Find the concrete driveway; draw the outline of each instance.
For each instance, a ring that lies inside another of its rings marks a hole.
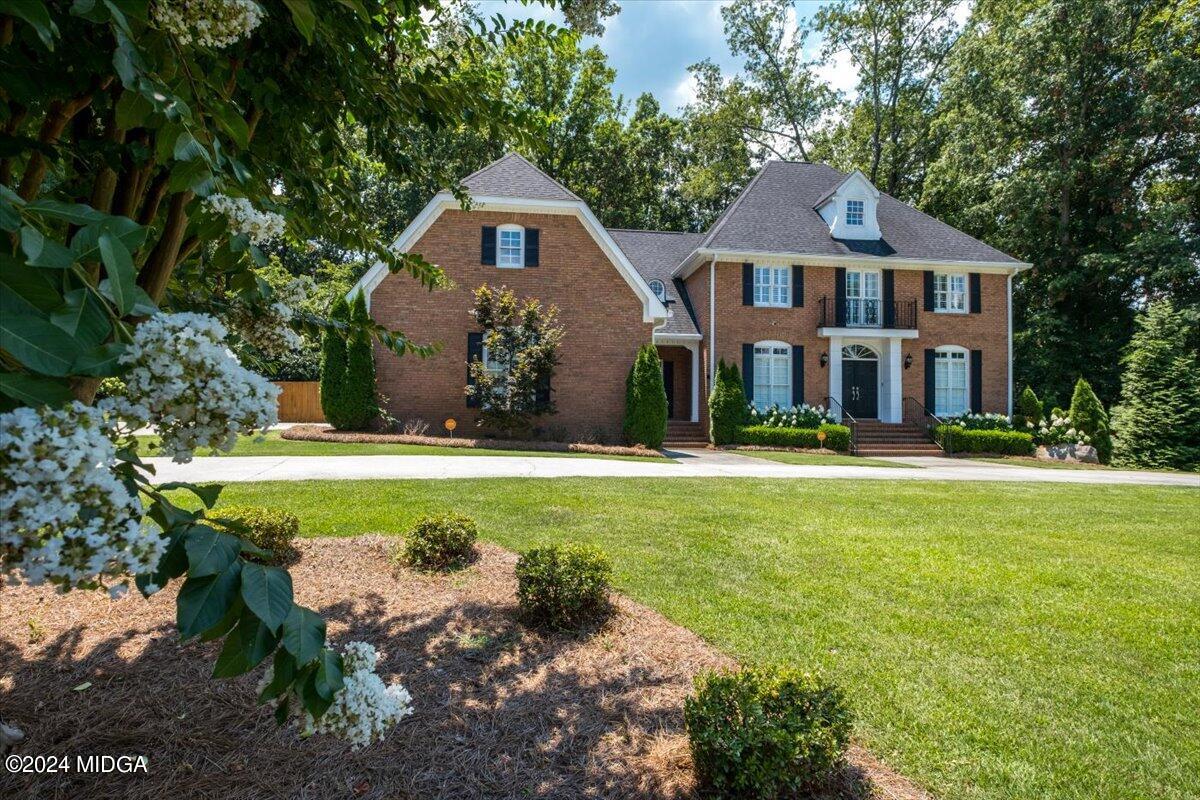
[[[355,456],[205,457],[181,465],[162,458],[145,459],[155,465],[157,481],[223,482],[285,480],[516,478],[610,477],[673,478],[722,477],[753,478],[913,480],[940,481],[1002,481],[1048,483],[1170,485],[1200,488],[1200,475],[1131,471],[1046,469],[939,458],[892,459],[910,466],[893,468],[832,465],[787,465],[727,452],[700,450],[668,451],[677,460],[661,462],[578,458],[480,456]]]

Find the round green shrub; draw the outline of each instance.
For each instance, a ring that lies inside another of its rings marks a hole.
[[[611,579],[611,565],[608,556],[602,551],[589,545],[573,543],[531,549],[521,554],[515,569],[518,600],[523,618],[532,623],[558,629],[572,629],[603,617],[608,610],[608,590]]]
[[[431,570],[444,570],[464,566],[471,558],[478,531],[475,521],[471,517],[455,514],[446,514],[438,516],[427,516],[420,518],[405,539],[399,554],[403,563],[417,568]]]
[[[708,796],[723,798],[775,798],[810,791],[829,779],[842,761],[851,736],[852,716],[840,688],[816,675],[786,668],[766,668],[703,674],[695,680],[696,693],[685,700],[685,721],[698,782]]]
[[[251,552],[244,553],[248,559],[276,565],[290,562],[299,555],[293,543],[299,534],[300,523],[297,516],[285,510],[271,507],[247,506],[222,506],[213,511],[215,519],[210,520],[217,527],[225,529],[257,547],[270,552],[271,556],[260,556]],[[234,524],[225,526],[221,521],[227,521]]]

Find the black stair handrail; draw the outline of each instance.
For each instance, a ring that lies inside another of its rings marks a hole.
[[[942,419],[928,409],[919,401],[915,397],[905,396],[903,401],[906,405],[910,403],[920,410],[923,424],[931,440],[948,455],[952,455],[953,449],[953,437],[948,437],[949,443],[940,441],[936,433],[936,428],[946,423]]]
[[[850,431],[849,453],[853,455],[857,453],[857,432],[858,420],[846,410],[844,408],[841,403],[830,396],[826,396],[827,408],[833,409],[835,406],[840,413],[842,421]],[[848,419],[849,424],[846,423]]]

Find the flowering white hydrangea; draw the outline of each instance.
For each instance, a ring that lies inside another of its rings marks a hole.
[[[1012,430],[1012,424],[1010,418],[1004,414],[994,413],[966,413],[956,417],[949,418],[945,421],[950,424],[955,424],[964,429],[971,430],[995,430],[1008,431]]]
[[[64,410],[21,408],[0,415],[0,562],[5,575],[20,574],[30,584],[52,583],[65,587],[95,587],[104,578],[148,571],[158,564],[166,542],[155,529],[141,526],[143,511],[140,501],[112,471],[117,462],[113,420],[102,409],[75,402]]]
[[[267,356],[278,358],[297,351],[303,346],[303,339],[289,325],[295,314],[295,309],[305,301],[313,282],[309,277],[299,277],[274,290],[275,302],[265,309],[257,309],[245,303],[235,301],[228,313],[228,321],[239,336]]]
[[[1075,428],[1069,417],[1063,417],[1052,413],[1049,422],[1044,422],[1039,426],[1037,438],[1040,444],[1049,446],[1067,444],[1090,444],[1091,440],[1084,432]]]
[[[180,463],[189,462],[196,447],[210,447],[227,452],[234,446],[238,434],[264,431],[277,422],[278,387],[243,367],[225,345],[226,328],[214,317],[194,313],[158,314],[136,327],[133,341],[120,360],[128,369],[125,376],[127,395],[112,399],[115,408],[122,418],[143,425],[153,424],[161,438],[162,449]]]
[[[814,429],[823,424],[832,424],[836,422],[832,414],[822,405],[803,404],[786,407],[774,404],[760,411],[751,403],[749,409],[750,424],[772,427],[786,427]]]
[[[220,194],[214,194],[205,199],[204,204],[212,212],[226,217],[232,230],[238,234],[245,234],[253,244],[260,244],[283,235],[285,228],[285,218],[278,213],[256,210],[247,198],[233,197]]]
[[[355,640],[343,648],[343,688],[336,693],[332,703],[318,721],[305,711],[303,715],[302,735],[329,734],[350,742],[355,751],[382,739],[405,717],[413,713],[410,694],[398,681],[386,686],[375,670],[376,663],[381,656],[371,644]],[[274,669],[269,667],[260,682],[260,691],[272,681]],[[291,708],[301,708],[299,698],[291,697]]]
[[[180,44],[186,46],[194,43],[203,47],[222,48],[249,36],[263,22],[264,14],[260,6],[252,0],[156,0],[152,10],[152,15],[155,26],[173,35]]]

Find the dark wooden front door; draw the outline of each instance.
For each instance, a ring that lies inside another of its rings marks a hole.
[[[842,360],[842,404],[847,413],[857,418],[873,419],[878,417],[878,362],[863,360]]]
[[[672,420],[675,416],[674,393],[674,362],[670,361],[662,361],[664,383],[667,401],[668,411],[668,418]]]

